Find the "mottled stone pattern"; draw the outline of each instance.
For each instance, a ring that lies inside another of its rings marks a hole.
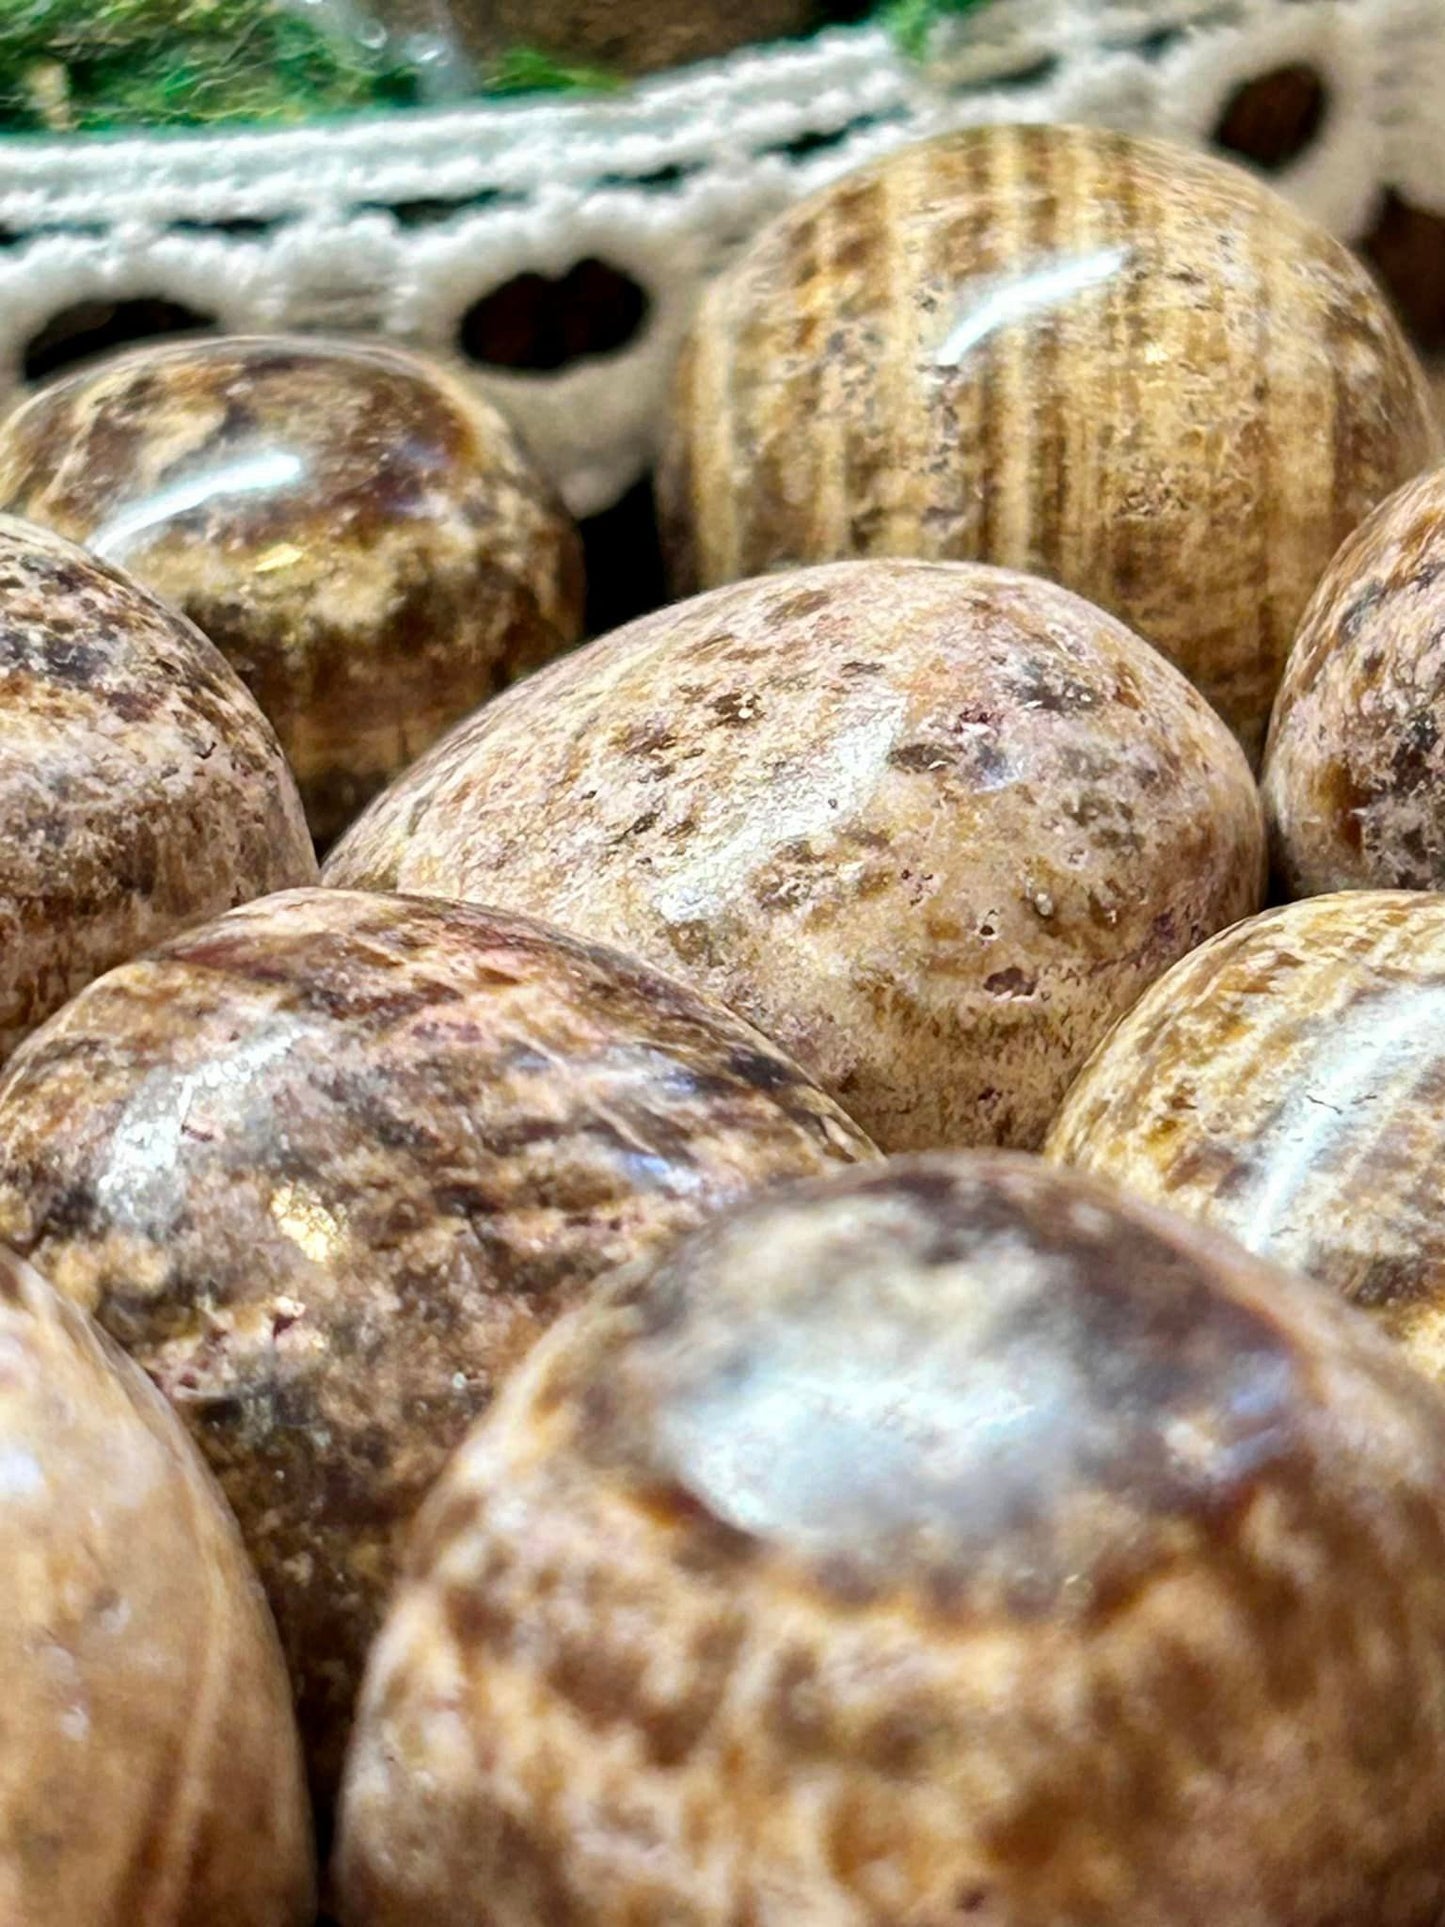
[[[1321,1280],[1375,1314],[1427,1370],[1445,1379],[1445,1228],[1439,1204],[1445,1180],[1445,897],[1422,893],[1350,891],[1277,908],[1214,939],[1165,975],[1110,1035],[1069,1094],[1047,1142],[1051,1158],[1111,1178],[1134,1193],[1232,1233],[1255,1251]]]
[[[234,673],[204,638],[115,570],[41,529],[0,516],[0,1061],[34,1027],[93,977],[183,927],[257,895],[313,880],[317,866],[292,778],[271,729]]]
[[[280,733],[318,838],[334,837],[372,794],[477,703],[578,638],[583,613],[578,535],[500,415],[464,382],[412,354],[375,344],[237,337],[144,348],[61,380],[21,407],[0,432],[0,505],[59,530],[126,568],[195,621],[232,661]]]
[[[231,1500],[273,1603],[296,1684],[318,1801],[324,1811],[339,1765],[355,1684],[392,1570],[395,1535],[498,1383],[554,1315],[601,1273],[769,1181],[872,1155],[870,1143],[796,1068],[741,1022],[646,968],[515,917],[461,906],[317,891],[288,894],[232,915],[93,985],[16,1057],[0,1085],[0,1231],[138,1357],[190,1424]]]
[[[1356,260],[1253,178],[1215,159],[1092,129],[1008,126],[969,130],[898,153],[783,214],[712,287],[682,362],[661,489],[677,583],[686,591],[790,563],[878,553],[983,559],[1050,576],[1114,612],[1175,660],[1210,698],[1256,759],[1296,621],[1333,551],[1370,508],[1433,458],[1439,443],[1427,384],[1384,299]]]
[[[295,1725],[276,1636],[231,1520],[177,1422],[140,1373],[27,1266],[0,1250],[0,1683],[0,1919],[14,1927],[302,1927],[312,1922],[310,1834]]]
[[[1445,469],[1435,469],[1390,496],[1346,541],[1324,575],[1304,617],[1278,695],[1269,737],[1263,784],[1275,865],[1283,889],[1295,896],[1366,887],[1438,890],[1445,886]]]
[[[1232,1245],[1032,1159],[997,1154],[906,1160],[756,1203],[626,1274],[551,1335],[453,1461],[418,1522],[407,1571],[372,1657],[348,1773],[339,1871],[350,1927],[634,1927],[794,1927],[1282,1927],[1432,1927],[1445,1903],[1444,1405],[1352,1311]]]
[[[526,909],[675,969],[748,1017],[808,1067],[888,1150],[985,1141],[1036,1145],[1070,1079],[1107,1025],[1178,955],[1261,902],[1264,830],[1245,759],[1205,704],[1168,665],[1110,618],[1051,585],[976,566],[884,561],[826,567],[725,589],[638,621],[478,713],[379,801],[332,856],[331,882],[432,892]]]

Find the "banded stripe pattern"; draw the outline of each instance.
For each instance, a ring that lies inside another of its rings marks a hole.
[[[173,1415],[144,1376],[26,1264],[0,1248],[0,1557],[5,1575],[5,1610],[0,1616],[0,1665],[6,1685],[5,1746],[0,1759],[0,1917],[8,1923],[86,1923],[86,1927],[303,1927],[314,1918],[311,1839],[296,1732],[279,1647],[233,1522]]]
[[[800,562],[882,554],[986,560],[1052,577],[1118,615],[1171,657],[1203,689],[1256,759],[1294,627],[1333,550],[1377,502],[1430,461],[1438,440],[1426,383],[1385,302],[1354,257],[1238,168],[1158,143],[1084,128],[997,126],[966,131],[906,150],[840,182],[780,217],[709,291],[680,366],[660,487],[676,586],[682,592]]]
[[[1445,1374],[1445,1233],[1438,1206],[1445,1159],[1445,898],[1422,893],[1361,891],[1318,897],[1267,912],[1214,938],[1160,977],[1097,1052],[1058,1113],[1045,1154],[1233,1235],[1263,1256],[1314,1276],[1376,1315],[1429,1371]]]

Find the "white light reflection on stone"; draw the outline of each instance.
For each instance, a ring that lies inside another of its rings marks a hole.
[[[222,467],[185,477],[171,486],[126,506],[98,528],[86,543],[92,552],[111,562],[123,562],[138,538],[180,516],[218,499],[282,488],[303,479],[304,463],[298,455],[281,451],[268,451],[228,462]]]

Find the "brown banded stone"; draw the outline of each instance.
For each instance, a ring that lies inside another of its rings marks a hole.
[[[802,1073],[743,1022],[640,964],[507,913],[433,902],[315,890],[274,897],[198,930],[91,986],[15,1057],[0,1083],[0,1231],[140,1360],[187,1421],[228,1495],[269,1593],[292,1670],[319,1808],[326,1816],[363,1657],[392,1575],[396,1538],[452,1449],[538,1334],[600,1274],[771,1181],[874,1155],[866,1138]]]
[[[1298,896],[1358,888],[1442,889],[1445,879],[1445,469],[1434,469],[1393,494],[1348,538],[1328,567],[1303,618],[1276,702],[1266,755],[1263,787],[1276,871],[1283,891]]]
[[[233,662],[276,727],[296,773],[317,838],[333,838],[372,794],[478,702],[576,640],[582,623],[582,559],[577,533],[502,417],[463,381],[413,353],[373,343],[243,336],[146,347],[61,379],[21,406],[0,431],[0,505],[55,529],[125,567],[198,624]]]
[[[27,1266],[0,1250],[0,1687],[0,1917],[17,1927],[311,1927],[312,1841],[295,1722],[275,1632],[231,1518],[180,1425],[141,1373]]]
[[[1433,894],[1361,891],[1314,898],[1268,912],[1213,939],[1167,972],[1112,1032],[1070,1092],[1050,1133],[1046,1154],[1239,1238],[1254,1251],[1321,1281],[1374,1314],[1430,1374],[1445,1379],[1445,1227],[1438,1202],[1445,1179],[1445,898]]]
[[[732,586],[644,618],[530,681],[472,717],[377,802],[331,856],[326,880],[345,886],[416,890],[525,909],[674,969],[747,1017],[804,1064],[888,1151],[950,1143],[1038,1143],[1070,1079],[1105,1029],[1167,965],[1214,930],[1258,908],[1263,893],[1263,821],[1246,761],[1216,716],[1179,674],[1116,621],[1055,586],[990,568],[890,560],[834,565]]]
[[[358,1926],[626,1927],[644,1921],[898,1927],[1158,1927],[1335,1927],[1344,1920],[1431,1927],[1445,1902],[1445,1563],[1445,1405],[1353,1311],[1232,1244],[1033,1159],[998,1154],[902,1160],[757,1200],[624,1273],[552,1332],[454,1459],[417,1522],[405,1576],[372,1654],[348,1770],[339,1869],[348,1922]]]
[[[1275,688],[1299,615],[1333,551],[1369,509],[1432,459],[1440,446],[1429,391],[1415,357],[1365,268],[1255,178],[1216,158],[1083,127],[1001,126],[963,131],[886,157],[781,215],[711,287],[682,360],[659,492],[680,592],[792,564],[863,554],[986,559],[1054,578],[1122,618],[1194,679],[1257,761]]]
[[[233,671],[204,637],[117,570],[40,528],[0,516],[0,1062],[33,1027],[97,975],[186,926],[260,894],[313,880],[317,865],[293,781],[271,728]]]

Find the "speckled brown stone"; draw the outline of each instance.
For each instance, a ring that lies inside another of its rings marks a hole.
[[[348,1773],[340,1867],[349,1927],[623,1927],[663,1921],[694,1927],[1164,1927],[1434,1927],[1445,1901],[1445,1404],[1347,1307],[1220,1240],[1035,1160],[996,1154],[908,1160],[753,1204],[628,1274],[551,1335],[455,1458],[420,1518],[403,1583],[373,1652]]]
[[[20,407],[0,431],[0,505],[57,529],[125,567],[198,623],[235,665],[280,733],[318,838],[332,838],[383,784],[482,699],[575,640],[581,631],[582,569],[577,534],[500,416],[468,386],[418,356],[378,344],[239,337],[149,346],[61,380]]]
[[[1445,888],[1445,472],[1442,467],[1408,484],[1378,508],[1338,551],[1309,606],[1289,659],[1272,720],[1263,782],[1275,867],[1284,891],[1297,896],[1364,887]]]
[[[1114,1180],[1139,1195],[1231,1233],[1259,1253],[1315,1277],[1374,1313],[1429,1372],[1445,1378],[1445,897],[1415,892],[1350,892],[1277,908],[1216,938],[1169,971],[1111,1034],[1071,1091],[1049,1136],[1049,1156]]]
[[[144,1377],[27,1266],[0,1250],[0,1846],[0,1918],[10,1927],[308,1927],[313,1918],[310,1832],[295,1725],[274,1630],[228,1513],[176,1421]]]
[[[556,1313],[604,1271],[764,1184],[873,1154],[861,1131],[746,1024],[636,963],[513,916],[460,906],[314,890],[250,906],[93,985],[17,1056],[0,1084],[0,1231],[138,1357],[190,1424],[232,1503],[275,1608],[297,1691],[318,1803],[324,1813],[338,1767],[356,1681],[392,1570],[394,1537],[501,1378]]]
[[[1255,790],[1238,747],[1182,677],[1113,620],[1051,585],[980,567],[888,561],[834,566],[726,589],[639,620],[473,717],[374,806],[331,858],[328,881],[502,902],[631,949],[716,994],[797,1057],[888,1150],[965,1142],[1037,1144],[1067,1083],[1105,1028],[1170,961],[1261,902],[1264,837]]]
[[[249,898],[315,878],[316,864],[294,785],[272,731],[231,669],[205,639],[116,571],[42,530],[0,516],[0,1061],[36,1025],[96,975],[181,928]]]
[[[1118,615],[1176,661],[1216,705],[1257,760],[1275,688],[1301,611],[1335,548],[1371,507],[1435,456],[1439,440],[1426,382],[1384,299],[1359,263],[1251,176],[1219,160],[1094,129],[1013,126],[967,130],[896,154],[782,215],[711,288],[681,367],[661,494],[679,588],[705,586],[789,563],[885,553],[985,559],[1055,578]]]

